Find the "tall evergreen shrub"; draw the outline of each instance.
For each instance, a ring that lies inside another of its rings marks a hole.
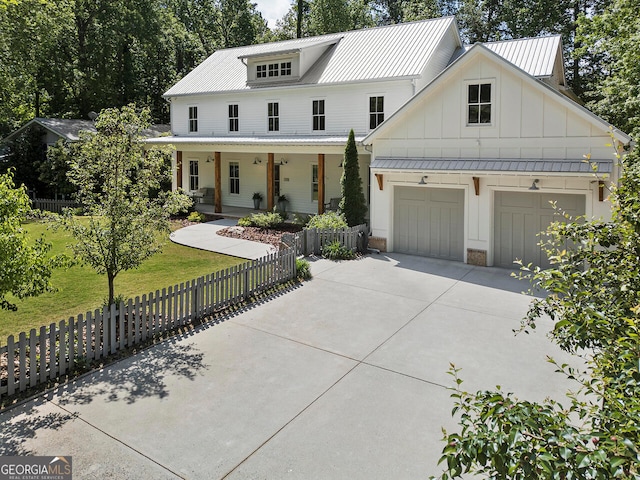
[[[367,207],[362,185],[362,181],[359,171],[359,165],[357,149],[355,142],[354,130],[350,130],[348,139],[345,150],[343,165],[344,170],[341,179],[341,190],[342,198],[339,205],[339,211],[343,213],[349,226],[355,226],[364,223]]]

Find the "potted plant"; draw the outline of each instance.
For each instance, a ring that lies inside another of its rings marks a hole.
[[[277,200],[278,204],[278,208],[281,212],[285,213],[287,209],[288,199],[283,193],[282,195],[279,195]]]
[[[257,210],[260,209],[260,205],[262,200],[263,200],[263,195],[259,192],[254,192],[252,198],[253,198],[254,208],[255,209]]]

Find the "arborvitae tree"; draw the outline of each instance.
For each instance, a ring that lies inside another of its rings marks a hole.
[[[358,156],[354,133],[352,129],[349,134],[344,156],[343,167],[343,173],[341,177],[341,190],[342,198],[339,205],[339,209],[344,215],[349,226],[364,224],[367,207],[362,185],[362,180],[360,176]]]

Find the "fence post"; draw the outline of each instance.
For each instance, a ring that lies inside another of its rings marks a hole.
[[[7,340],[7,373],[8,377],[7,380],[8,390],[7,394],[10,396],[15,393],[15,346],[14,339],[13,335],[10,335]]]

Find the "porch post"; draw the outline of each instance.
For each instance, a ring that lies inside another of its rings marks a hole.
[[[274,207],[275,179],[274,153],[268,153],[267,170],[267,210],[272,211]]]
[[[176,154],[176,176],[177,174],[176,183],[176,187],[178,188],[182,188],[183,181],[182,176],[182,151],[177,151]]]
[[[317,211],[319,215],[324,213],[325,195],[325,154],[318,154],[318,200]]]
[[[222,213],[221,188],[221,152],[217,151],[214,154],[214,175],[215,179],[214,198],[214,213]]]

